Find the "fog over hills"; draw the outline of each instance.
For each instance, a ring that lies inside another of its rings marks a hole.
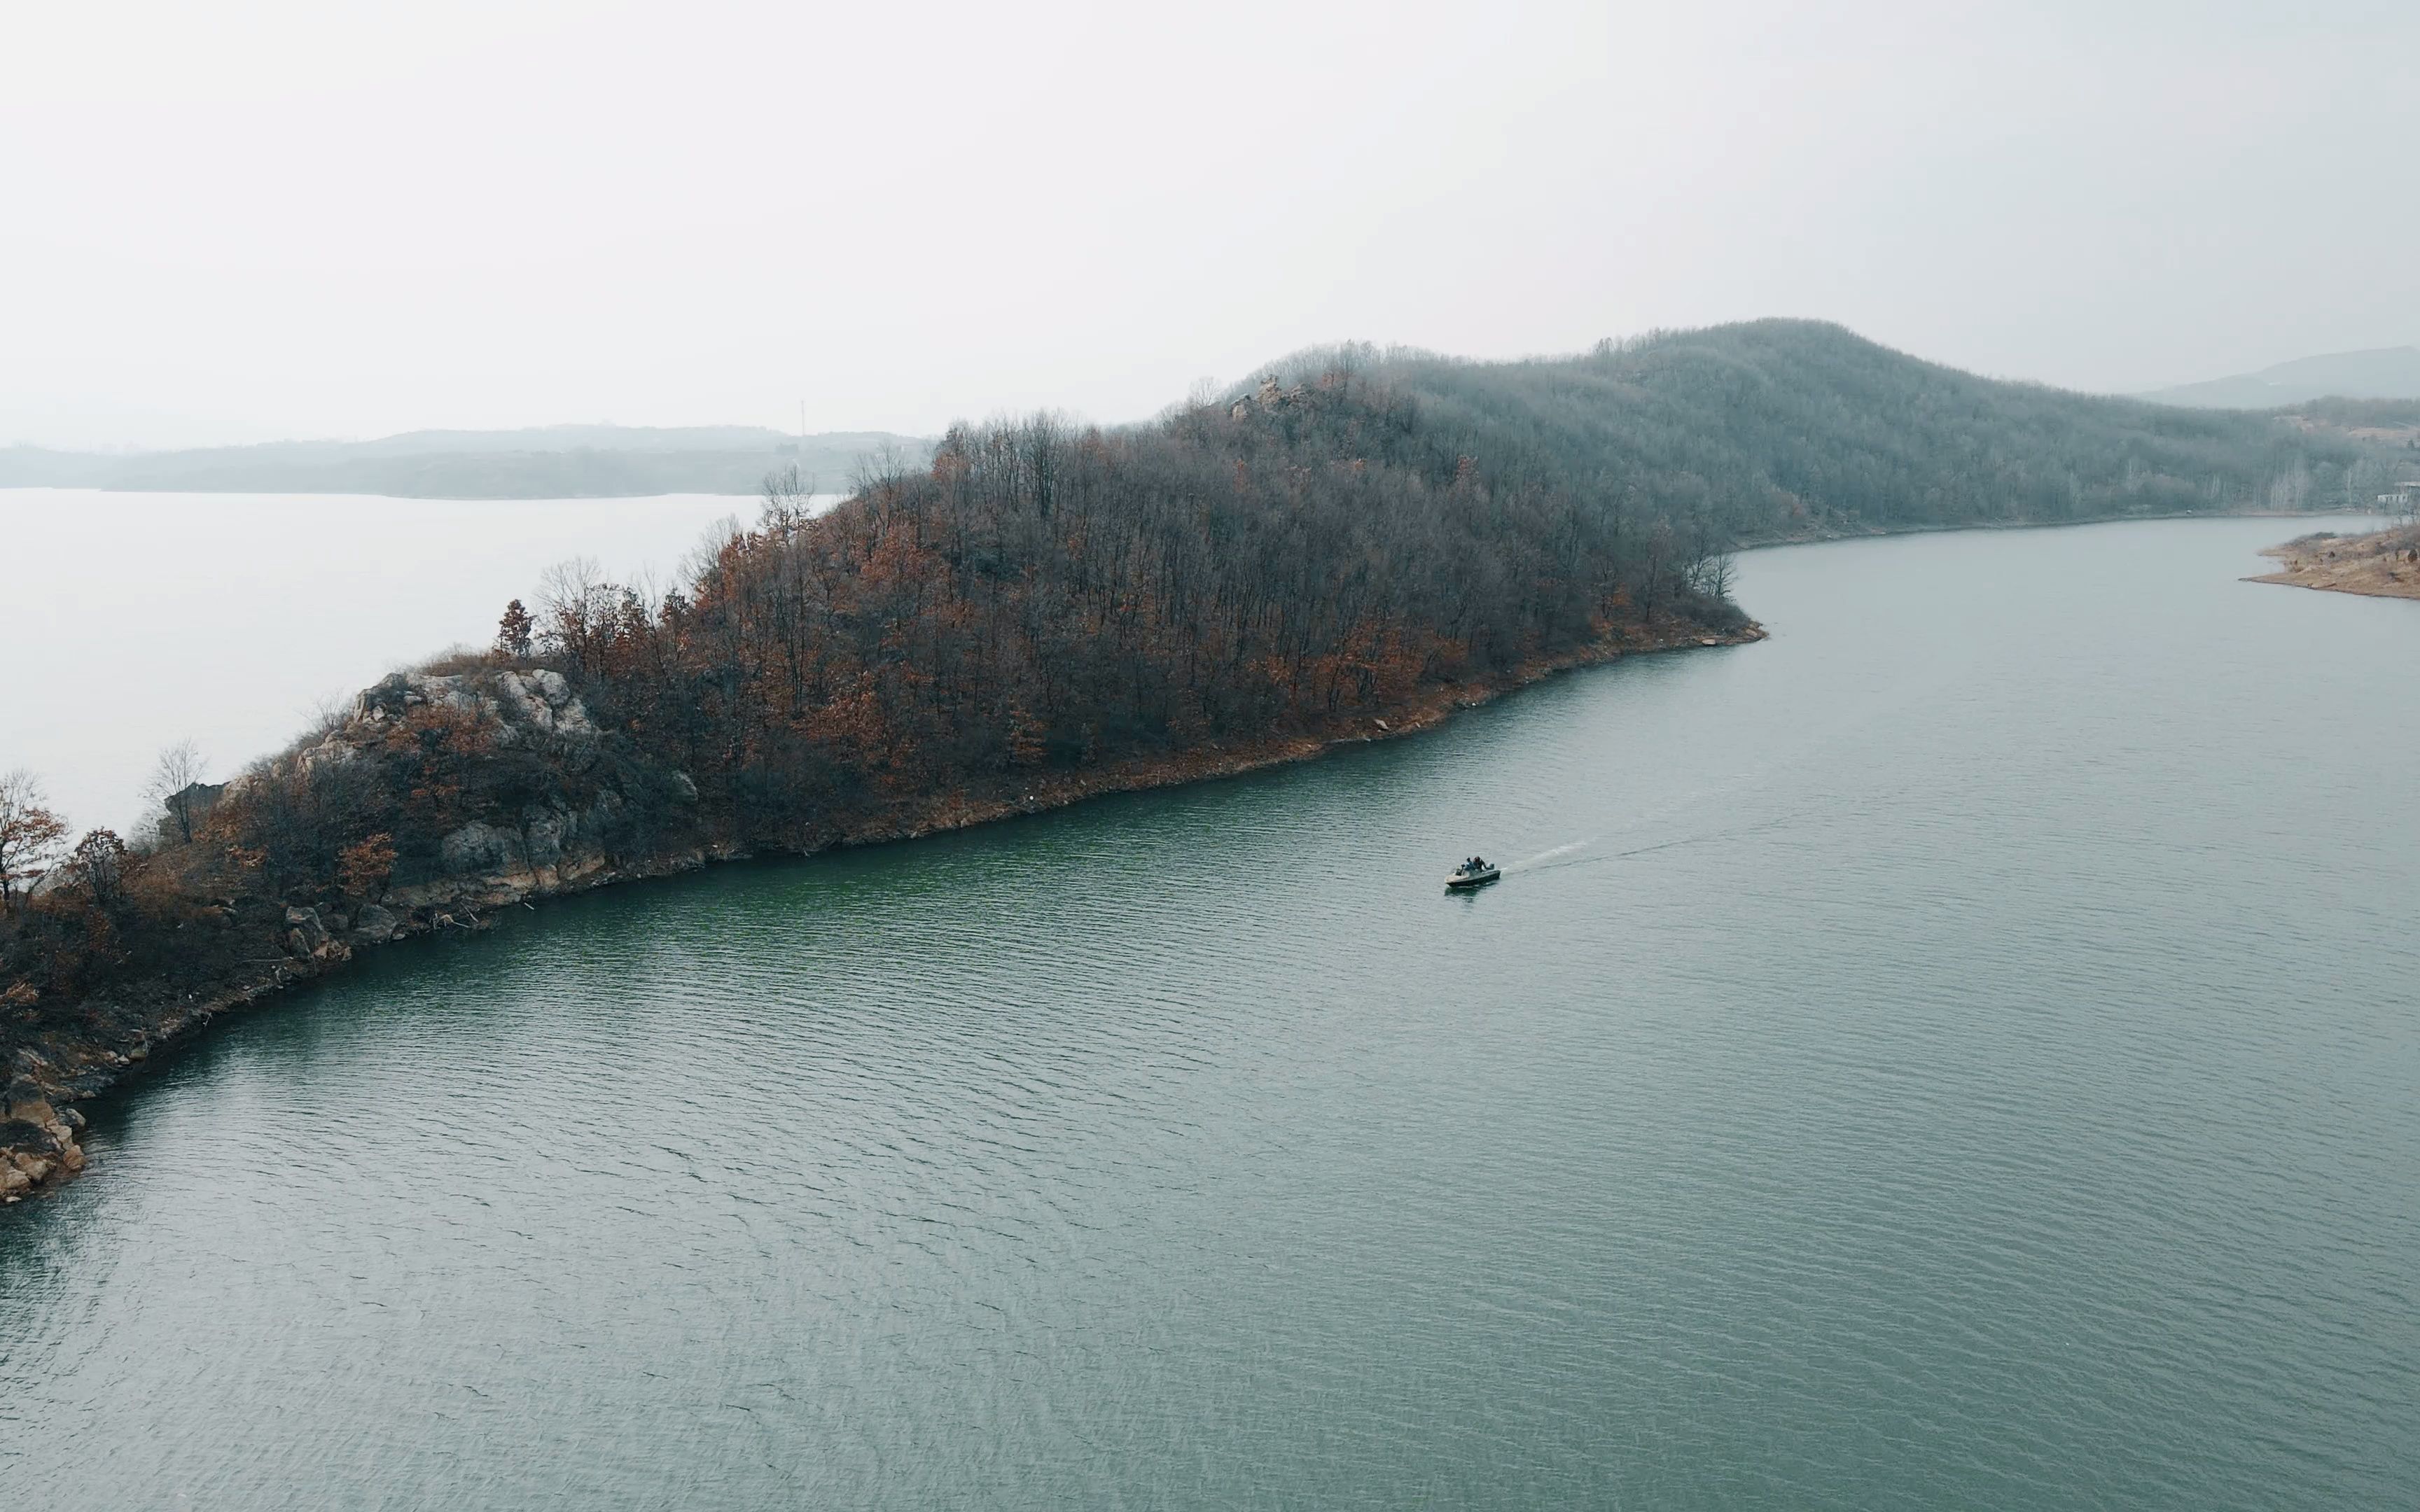
[[[2404,346],[2315,356],[2285,362],[2253,372],[2147,392],[2137,397],[2160,403],[2197,408],[2265,409],[2300,404],[2325,397],[2420,399],[2420,347]]]
[[[0,486],[58,486],[142,491],[357,493],[401,497],[477,499],[626,497],[675,492],[753,495],[770,474],[795,467],[814,487],[843,490],[863,465],[894,459],[919,465],[930,455],[930,440],[884,432],[829,432],[799,436],[755,426],[633,427],[601,424],[568,424],[498,431],[427,430],[360,441],[296,440],[245,446],[126,454],[82,453],[23,446],[0,449]]]
[[[1231,400],[1271,377],[1296,383],[1337,363],[1369,373],[1420,407],[1431,428],[1462,429],[1471,455],[1544,476],[1583,497],[1623,495],[1669,517],[1714,519],[1742,539],[1819,531],[2263,505],[2287,509],[2361,501],[2377,482],[2374,442],[2408,443],[2412,417],[2373,414],[2381,394],[2420,393],[2420,348],[2397,348],[2288,363],[2255,375],[2163,392],[2157,404],[1991,379],[1898,352],[1826,321],[1771,319],[1652,335],[1564,357],[1491,363],[1359,345],[1314,348],[1260,368]],[[508,430],[418,430],[369,440],[308,440],[152,453],[81,453],[28,447],[0,448],[0,486],[146,491],[366,494],[406,498],[503,499],[634,497],[672,493],[752,496],[794,467],[810,491],[846,492],[863,476],[927,466],[937,439],[871,430],[795,435],[757,426],[657,427],[568,424]],[[2179,412],[2167,405],[2206,411],[2304,407],[2289,417]],[[2361,399],[2360,414],[2311,403],[2320,393]]]

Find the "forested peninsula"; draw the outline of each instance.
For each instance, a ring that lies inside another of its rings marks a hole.
[[[68,836],[26,773],[0,784],[0,1195],[13,1197],[81,1166],[75,1103],[216,1013],[334,969],[359,950],[411,934],[475,928],[496,906],[728,857],[904,838],[1113,791],[1211,776],[1414,729],[1554,670],[1646,650],[1753,640],[1761,632],[1729,597],[1730,551],[1743,544],[1854,532],[2242,510],[2345,507],[2393,467],[2375,441],[2310,417],[2179,409],[1989,380],[1904,357],[1825,324],[1772,321],[1606,345],[1578,357],[1493,364],[1356,347],[1308,353],[1139,426],[1079,427],[1047,416],[951,428],[925,458],[872,469],[845,501],[816,514],[796,471],[768,481],[759,523],[704,549],[684,582],[659,594],[568,567],[503,614],[492,649],[398,673],[226,784],[175,787],[147,834]]]

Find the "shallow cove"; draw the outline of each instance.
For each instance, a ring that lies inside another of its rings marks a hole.
[[[2404,797],[2420,735],[2415,607],[2242,584],[2279,522],[2233,519],[1836,543],[1744,558],[1741,600],[1776,632],[1767,644],[1647,657],[1555,679],[1421,737],[1231,781],[1121,798],[938,840],[618,889],[516,916],[493,935],[390,949],[328,987],[232,1021],[97,1112],[90,1177],[0,1215],[0,1481],[37,1504],[293,1506],[1235,1505],[2049,1506],[2409,1505],[2420,1500],[2420,1034],[2414,1031],[2420,818]],[[1443,871],[1473,849],[1514,862],[1496,887],[1446,897]]]

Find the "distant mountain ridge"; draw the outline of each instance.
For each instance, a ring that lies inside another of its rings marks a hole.
[[[2281,363],[2255,372],[2147,392],[2135,396],[2152,402],[2193,408],[2270,409],[2301,404],[2326,397],[2420,399],[2420,347],[2404,346],[2307,357]]]
[[[1684,515],[1723,514],[1747,538],[1792,532],[1818,515],[1865,527],[2013,517],[2049,519],[2220,505],[2303,508],[2327,498],[2353,499],[2374,481],[2356,455],[2383,442],[2409,450],[2420,412],[2420,347],[2307,358],[2251,374],[2119,399],[1995,382],[1892,352],[1825,322],[1770,320],[1652,336],[1572,357],[1485,364],[1401,349],[1316,348],[1262,370],[1297,382],[1336,360],[1378,374],[1430,407],[1435,421],[1469,429],[1472,455],[1555,474],[1557,486],[1592,490],[1606,476]],[[500,431],[422,430],[365,440],[304,440],[126,455],[0,447],[0,487],[54,486],[131,491],[355,493],[407,498],[597,498],[693,493],[752,496],[794,467],[814,492],[847,492],[867,472],[927,467],[937,440],[878,431],[793,435],[762,426],[652,427],[568,424]],[[2282,424],[2319,446],[2273,477],[2268,447]],[[2285,409],[2285,417],[2211,411]]]
[[[756,426],[643,427],[568,424],[502,431],[424,430],[362,441],[305,440],[151,453],[95,454],[21,446],[0,449],[0,486],[57,486],[134,491],[359,493],[411,498],[553,498],[629,497],[669,493],[754,495],[768,476],[793,468],[824,491],[845,491],[861,468],[892,457],[919,468],[931,456],[932,440],[884,432],[830,432],[799,436]]]

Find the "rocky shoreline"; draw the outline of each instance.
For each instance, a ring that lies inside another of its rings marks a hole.
[[[2409,525],[2355,536],[2341,536],[2327,532],[2316,532],[2264,549],[2260,554],[2284,563],[2279,571],[2249,578],[2244,580],[2371,596],[2420,598],[2420,526]]]
[[[491,911],[627,882],[675,875],[752,854],[737,844],[717,840],[634,861],[577,845],[578,816],[567,816],[556,843],[541,849],[475,825],[448,838],[448,854],[503,864],[391,890],[348,916],[323,906],[287,904],[276,934],[277,955],[148,1011],[127,1036],[19,1047],[0,1091],[0,1204],[56,1186],[85,1168],[83,1115],[74,1107],[140,1071],[159,1051],[197,1034],[218,1017],[341,970],[361,950],[419,935],[487,928]],[[863,845],[910,840],[1072,805],[1090,798],[1213,779],[1315,758],[1337,747],[1409,735],[1559,672],[1647,653],[1748,643],[1765,639],[1766,630],[1752,621],[1734,631],[1690,625],[1618,632],[1572,653],[1537,659],[1499,681],[1438,687],[1386,718],[1370,718],[1291,737],[1107,764],[1094,769],[1033,778],[1000,794],[949,793],[908,802],[843,827],[830,845]],[[520,699],[519,713],[543,722],[585,725],[585,715],[565,690],[550,686],[542,696]],[[399,697],[393,680],[364,694],[356,719],[374,720]]]

